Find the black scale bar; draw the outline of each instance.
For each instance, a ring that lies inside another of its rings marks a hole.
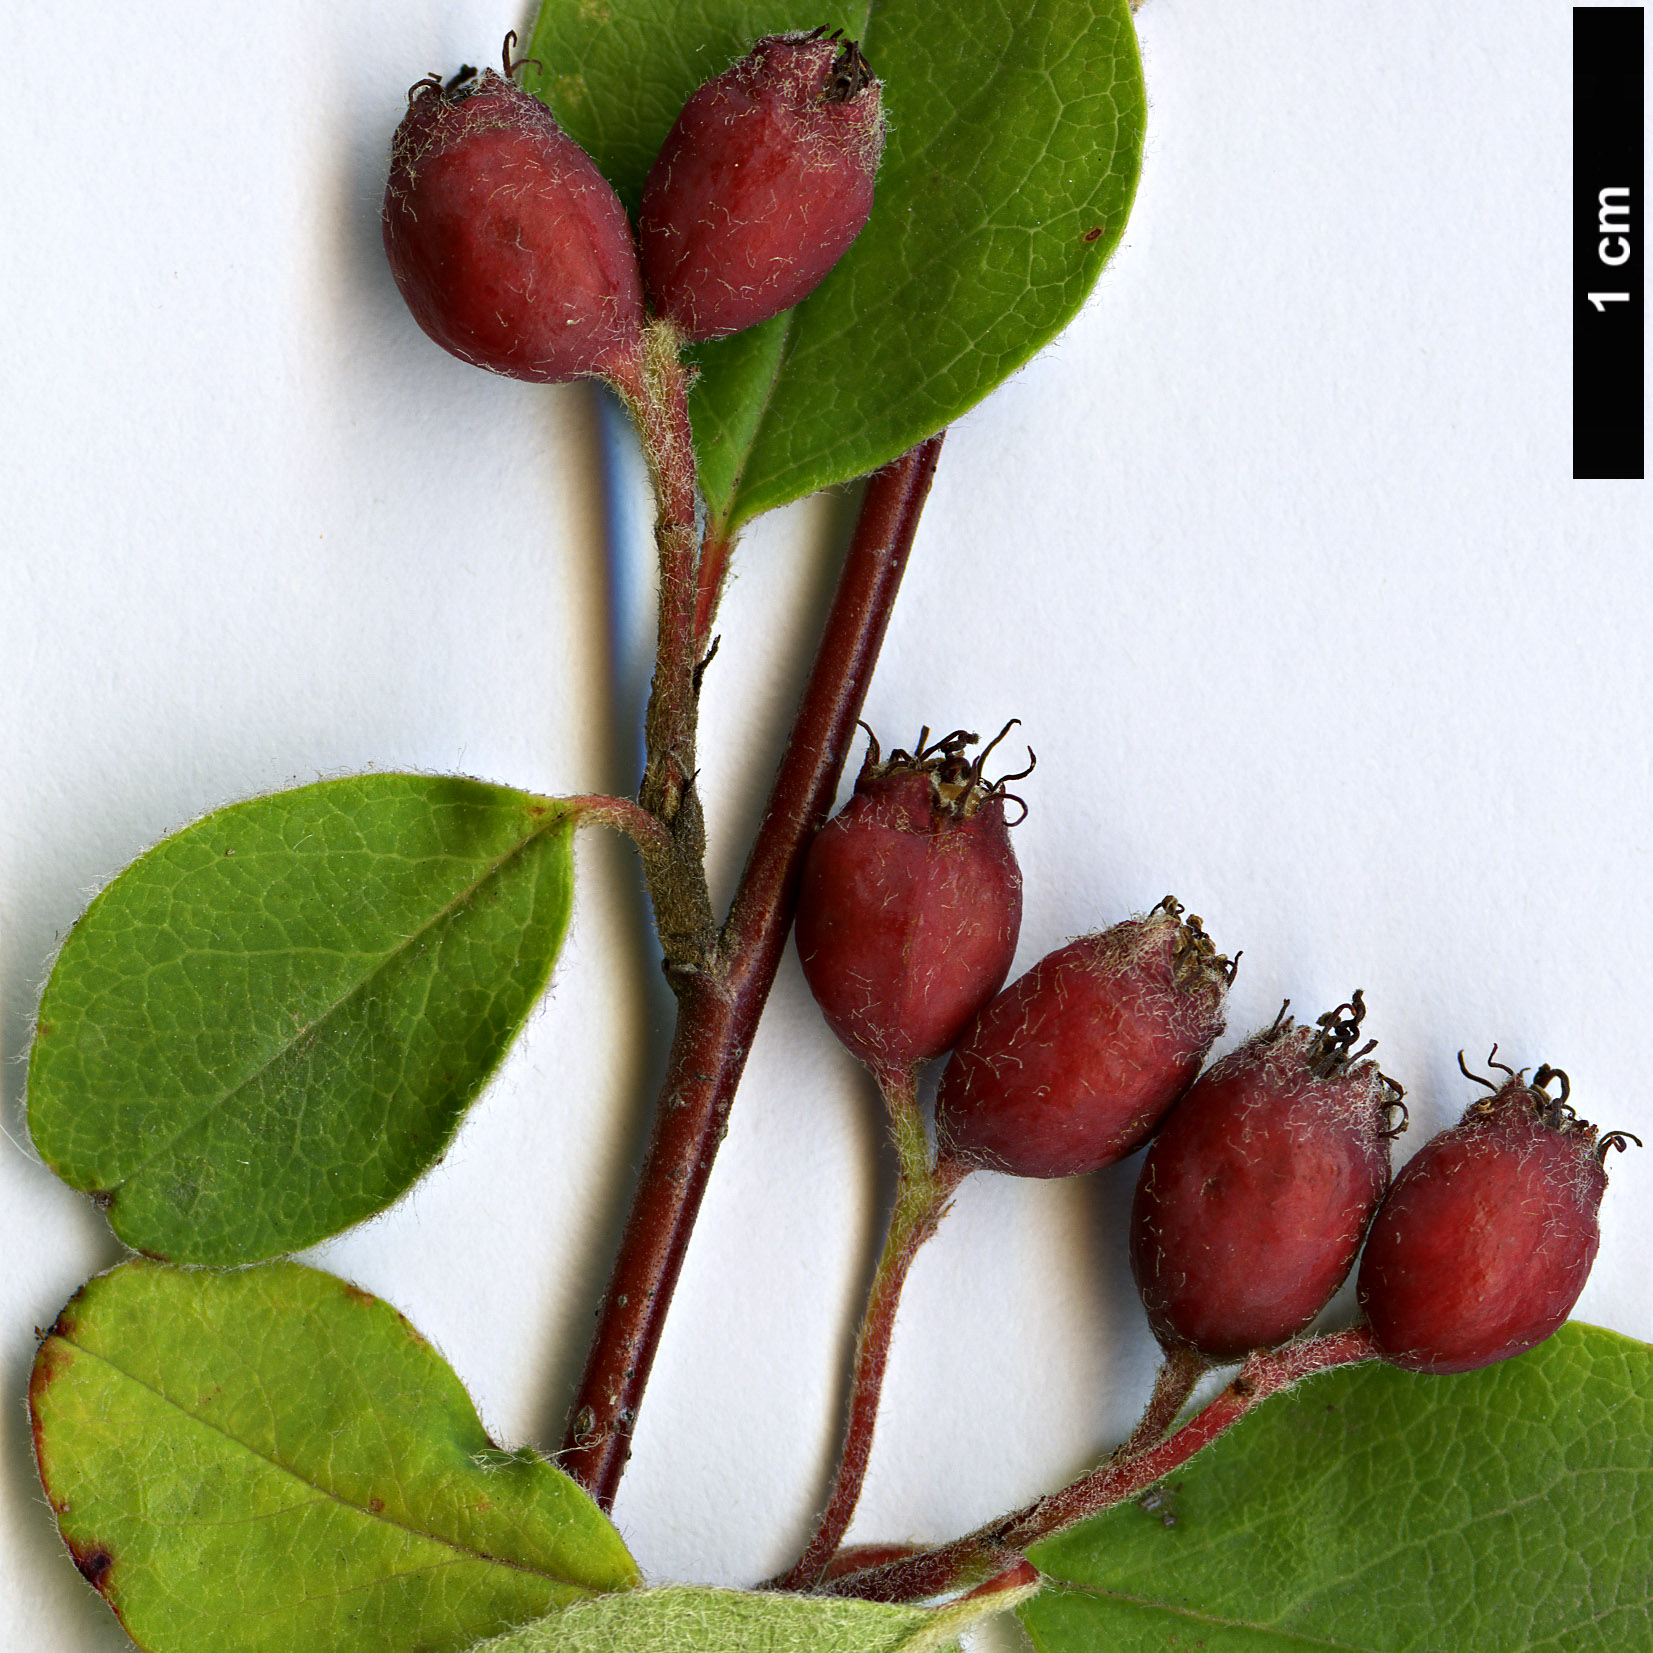
[[[1575,479],[1644,478],[1644,344],[1643,239],[1649,228],[1643,203],[1644,12],[1641,7],[1574,7],[1574,170],[1573,475]]]

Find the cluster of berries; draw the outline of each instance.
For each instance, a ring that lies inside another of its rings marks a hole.
[[[932,744],[926,730],[914,751],[882,756],[874,740],[850,802],[816,839],[806,865],[796,935],[805,977],[835,1034],[888,1085],[951,1050],[934,1105],[938,1167],[1059,1178],[1110,1166],[1150,1141],[1132,1209],[1129,1261],[1159,1342],[1220,1362],[1279,1345],[1307,1329],[1346,1279],[1364,1245],[1357,1295],[1378,1351],[1393,1364],[1424,1372],[1464,1372],[1516,1355],[1546,1339],[1571,1312],[1596,1254],[1606,1150],[1636,1139],[1597,1131],[1570,1109],[1566,1076],[1552,1067],[1507,1075],[1453,1127],[1428,1142],[1391,1183],[1390,1145],[1406,1123],[1402,1089],[1358,1045],[1366,1007],[1360,992],[1309,1027],[1285,1015],[1201,1073],[1235,969],[1176,901],[1057,949],[1004,989],[1021,922],[1021,880],[1007,831],[1005,786],[964,755],[977,738],[960,730]]]
[[[1160,1342],[1222,1361],[1284,1342],[1306,1328],[1346,1278],[1364,1244],[1358,1296],[1379,1350],[1397,1364],[1427,1371],[1465,1371],[1523,1351],[1550,1335],[1572,1308],[1595,1257],[1606,1150],[1635,1139],[1578,1120],[1559,1070],[1513,1073],[1390,1180],[1389,1153],[1402,1093],[1357,1044],[1365,1011],[1360,992],[1309,1027],[1282,1016],[1202,1075],[1235,968],[1175,901],[1055,951],[1003,992],[1021,924],[1021,878],[1009,840],[1006,781],[988,782],[963,730],[931,744],[926,730],[912,753],[870,751],[851,803],[815,840],[806,868],[796,936],[807,979],[835,1032],[888,1086],[951,1050],[936,1100],[938,1167],[952,1177],[978,1166],[1041,1178],[1079,1174],[1119,1161],[1152,1139],[1131,1215],[1131,1265]],[[644,185],[635,234],[616,193],[538,99],[517,87],[509,35],[502,69],[419,81],[394,140],[382,225],[392,272],[420,327],[457,357],[508,376],[545,383],[595,375],[634,388],[642,378],[648,310],[681,340],[714,339],[757,324],[798,303],[818,285],[867,222],[884,134],[880,87],[857,45],[821,31],[770,37],[690,96]]]
[[[541,101],[515,85],[514,35],[507,36],[502,74],[465,67],[446,83],[434,74],[410,88],[408,113],[395,134],[381,224],[390,267],[413,316],[432,339],[467,362],[519,379],[552,383],[590,376],[631,383],[643,347],[644,299],[687,340],[713,339],[758,324],[799,302],[817,287],[867,222],[884,132],[880,88],[858,46],[824,30],[761,39],[747,56],[694,92],[667,138],[644,186],[635,238],[616,192]]]

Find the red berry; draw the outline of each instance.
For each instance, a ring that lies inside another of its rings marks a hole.
[[[1153,912],[1069,944],[1047,956],[984,1009],[966,1033],[943,1075],[936,1104],[937,1135],[944,1158],[1024,1176],[1059,1177],[1091,1171],[1123,1158],[1143,1143],[1194,1078],[1206,1052],[1223,1027],[1222,1007],[1233,968],[1215,950],[1196,918],[1181,919],[1182,908],[1168,896]]]
[[[1422,1372],[1451,1373],[1474,1370],[1524,1352],[1548,1338],[1566,1319],[1583,1288],[1599,1244],[1598,1209],[1606,1185],[1605,1150],[1635,1139],[1617,1131],[1602,1137],[1567,1104],[1569,1084],[1561,1072],[1544,1065],[1529,1084],[1518,1073],[1469,1108],[1458,1125],[1433,1137],[1400,1171],[1373,1225],[1359,1273],[1359,1297],[1381,1355],[1395,1365]],[[1545,1089],[1555,1079],[1562,1085],[1559,1100]]]
[[[1389,1181],[1390,1112],[1401,1105],[1399,1089],[1361,1051],[1350,1056],[1365,1010],[1358,990],[1350,1003],[1320,1018],[1317,1030],[1283,1018],[1212,1066],[1173,1109],[1148,1152],[1137,1187],[1130,1229],[1130,1264],[1155,1334],[1166,1347],[1187,1346],[1215,1361],[1283,1343],[1307,1327],[1345,1280]]]
[[[648,289],[656,308],[696,340],[719,337],[757,324],[798,303],[817,287],[863,228],[873,204],[874,178],[883,143],[880,87],[856,44],[819,31],[762,38],[746,57],[696,90],[685,106],[647,176],[639,215],[639,242]]]
[[[976,737],[961,731],[929,746],[924,730],[914,755],[896,750],[885,763],[873,740],[850,802],[814,839],[803,872],[795,934],[803,972],[832,1029],[848,1048],[881,1075],[893,1075],[949,1049],[965,1024],[1002,984],[1014,955],[1021,919],[1021,879],[1006,824],[1004,782],[985,783],[981,769],[994,741],[970,764],[961,754]]]
[[[508,37],[505,75],[462,70],[445,88],[434,76],[411,88],[407,114],[395,134],[382,216],[384,243],[395,280],[416,321],[431,338],[464,361],[515,378],[544,383],[623,373],[640,349],[643,318],[640,274],[629,224],[619,200],[584,151],[558,127],[546,105],[511,83]]]

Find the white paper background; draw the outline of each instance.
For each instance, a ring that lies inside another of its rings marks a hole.
[[[1387,1067],[1411,1088],[1416,1141],[1464,1105],[1457,1047],[1566,1066],[1585,1116],[1653,1136],[1644,1083],[1649,929],[1648,496],[1642,483],[1570,481],[1570,9],[1552,1],[1409,8],[1154,0],[1140,18],[1153,107],[1147,171],[1126,244],[1075,326],[951,433],[867,714],[887,738],[1020,716],[1041,760],[1017,842],[1028,884],[1020,963],[1175,890],[1244,961],[1231,1008],[1236,1036],[1270,1019],[1285,994],[1311,1014],[1364,986]],[[232,15],[200,3],[110,11],[77,38],[48,7],[3,6],[14,82],[3,162],[5,582],[0,618],[0,1027],[6,1059],[0,1197],[0,1647],[78,1652],[127,1644],[62,1552],[34,1478],[23,1398],[35,1326],[120,1252],[98,1215],[29,1157],[21,1115],[22,1055],[45,963],[90,893],[156,838],[228,799],[364,767],[457,770],[553,793],[627,787],[647,621],[641,506],[627,495],[628,559],[613,583],[604,558],[604,416],[589,389],[531,389],[468,370],[429,347],[399,305],[377,243],[386,143],[413,78],[488,55],[515,12],[476,0],[301,4]],[[879,1130],[867,1084],[822,1029],[789,956],[737,1105],[650,1392],[616,1517],[657,1578],[752,1582],[796,1552],[821,1489],[859,1290],[877,1243]],[[451,1359],[504,1439],[555,1445],[613,1243],[667,1022],[628,857],[586,842],[576,923],[552,995],[442,1165],[391,1213],[317,1255],[403,1308]],[[1132,1166],[1063,1185],[974,1178],[911,1281],[856,1537],[940,1539],[1067,1477],[1128,1426],[1153,1356],[1122,1258]],[[854,501],[829,497],[759,523],[743,544],[708,690],[704,751],[717,884],[729,889],[772,768]],[[1653,1337],[1644,1259],[1651,1160],[1615,1159],[1601,1256],[1579,1314]]]

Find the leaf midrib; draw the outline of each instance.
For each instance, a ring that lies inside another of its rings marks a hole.
[[[1221,1628],[1240,1628],[1270,1635],[1302,1646],[1343,1650],[1343,1653],[1384,1653],[1384,1650],[1369,1644],[1357,1644],[1283,1629],[1269,1623],[1239,1618],[1229,1618],[1181,1606],[1156,1598],[1136,1596],[1100,1587],[1053,1579],[1044,1591],[1044,1599],[1055,1599],[1064,1594],[1080,1594],[1101,1600],[1161,1611],[1188,1620]]]
[[[234,1098],[272,1069],[438,924],[445,921],[512,862],[554,828],[566,824],[568,812],[558,809],[549,819],[485,867],[480,875],[405,937],[321,1011],[276,1047],[257,1065],[159,1144],[143,1159],[101,1191],[112,1193],[127,1186],[173,1149],[178,1142],[228,1106]]]
[[[451,1538],[371,1510],[312,1480],[218,1424],[190,1412],[172,1397],[105,1355],[56,1332],[54,1338],[150,1394],[175,1411],[185,1423],[215,1435],[306,1488],[369,1521],[400,1530],[451,1550],[459,1557],[518,1570],[562,1587],[596,1594],[592,1587],[558,1576],[531,1565],[469,1546]]]

